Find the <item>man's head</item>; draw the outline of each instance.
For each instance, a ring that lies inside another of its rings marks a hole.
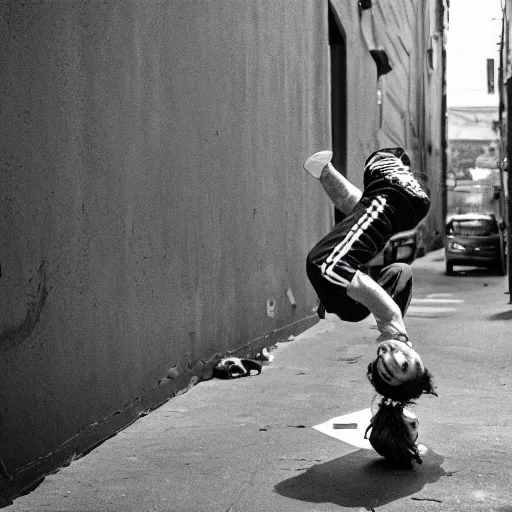
[[[403,402],[416,399],[424,393],[435,394],[431,373],[424,366],[419,354],[404,342],[395,340],[389,340],[380,343],[377,348],[377,357],[368,367],[367,377],[379,394],[391,399]]]

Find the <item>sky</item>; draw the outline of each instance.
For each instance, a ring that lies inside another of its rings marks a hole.
[[[501,33],[501,0],[450,0],[449,25],[447,35],[447,99],[448,107],[461,106],[497,106],[499,101],[497,91],[499,56],[499,44]],[[487,59],[495,59],[495,94],[487,94]]]

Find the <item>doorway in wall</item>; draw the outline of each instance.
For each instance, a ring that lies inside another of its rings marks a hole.
[[[346,41],[345,34],[340,20],[331,4],[329,2],[328,23],[328,32],[330,52],[331,68],[331,113],[332,135],[333,165],[340,173],[346,176],[347,170],[347,81],[347,68]],[[339,222],[343,218],[343,214],[335,208],[335,222]]]

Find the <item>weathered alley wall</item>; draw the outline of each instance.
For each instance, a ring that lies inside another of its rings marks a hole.
[[[308,150],[330,146],[328,84],[327,7],[323,1],[298,2],[289,10],[284,2],[250,1],[84,2],[2,2],[1,13],[2,183],[0,385],[0,458],[10,475],[26,473],[65,452],[87,449],[96,436],[114,433],[108,419],[129,409],[139,412],[148,405],[141,397],[183,373],[200,374],[204,361],[311,315],[317,301],[305,277],[304,261],[309,247],[325,232],[331,212],[319,189],[305,179],[300,166]],[[275,300],[275,318],[267,316],[266,300]],[[293,310],[285,293],[290,286],[298,306]]]

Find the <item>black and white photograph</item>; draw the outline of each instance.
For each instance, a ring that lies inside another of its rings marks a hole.
[[[512,178],[512,0],[0,0],[0,510],[19,512],[512,512]]]

